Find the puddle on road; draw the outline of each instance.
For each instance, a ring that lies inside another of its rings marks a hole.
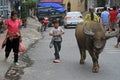
[[[26,63],[26,67],[30,67],[33,63],[33,62],[29,57],[27,54],[24,54],[23,58],[22,56],[22,61]]]
[[[36,41],[32,44],[31,44],[29,48],[22,56],[21,54],[21,62],[22,60],[25,64],[26,62],[26,67],[29,67],[35,62],[32,60],[31,59],[27,53],[29,53],[27,51],[28,51],[32,48],[34,48],[36,43],[38,43],[39,40]]]
[[[24,74],[24,68],[30,67],[33,63],[33,62],[29,57],[27,53],[22,54],[24,55],[20,55],[20,63],[19,61],[20,65],[18,65],[18,66],[13,63],[9,68],[5,75],[5,79],[3,80],[20,80],[22,74],[23,76]]]

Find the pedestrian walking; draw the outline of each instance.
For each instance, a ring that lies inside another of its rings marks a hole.
[[[60,54],[59,53],[61,49],[62,37],[63,33],[64,35],[64,30],[59,26],[59,22],[58,21],[54,21],[53,24],[54,24],[54,28],[52,29],[51,30],[49,34],[51,36],[52,36],[53,43],[55,51],[54,55],[55,57],[56,58],[52,61],[55,63],[59,63],[60,61]]]
[[[41,28],[42,30],[40,31],[46,31],[47,25],[48,27],[48,22],[49,22],[47,17],[46,17],[42,20],[42,24]]]
[[[118,48],[120,41],[120,31],[119,29],[119,33],[117,37],[117,42],[114,47],[117,48]],[[117,24],[118,24],[120,30],[120,10],[118,10],[117,20]]]
[[[14,61],[15,65],[19,65],[18,60],[19,45],[20,41],[22,41],[21,36],[20,29],[20,25],[21,27],[22,23],[18,18],[18,13],[16,11],[12,11],[11,14],[11,18],[5,21],[4,26],[4,28],[8,30],[7,35],[6,33],[6,37],[3,43],[3,45],[4,43],[6,47],[5,48],[5,60],[7,60],[7,58],[8,58],[11,51],[13,48],[14,56]]]
[[[109,21],[110,25],[110,31],[114,31],[117,26],[117,16],[118,12],[115,5],[114,7],[113,5],[113,10],[110,11],[110,17]]]
[[[99,18],[94,12],[94,8],[89,8],[89,13],[85,15],[85,19],[83,20],[88,21],[94,21],[99,22]]]
[[[98,9],[96,14],[97,14],[98,17],[101,17],[101,13],[102,13],[101,9]]]
[[[3,23],[5,22],[5,18],[2,14],[0,21],[0,33],[4,33]]]
[[[109,12],[107,11],[107,7],[104,7],[104,10],[101,14],[101,21],[103,22],[101,22],[106,32],[107,31],[109,30]]]

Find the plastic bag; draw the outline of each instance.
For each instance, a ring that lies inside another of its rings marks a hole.
[[[52,38],[50,43],[49,46],[51,49],[53,47],[54,43],[54,38]]]
[[[19,52],[25,52],[26,50],[26,49],[25,45],[21,42],[19,44]]]

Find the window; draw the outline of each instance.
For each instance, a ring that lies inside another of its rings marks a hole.
[[[8,4],[8,0],[0,0],[0,6],[7,6]]]
[[[8,0],[6,0],[4,1],[6,6],[8,5]]]
[[[2,6],[2,1],[4,0],[0,0],[0,6]]]
[[[0,0],[0,16],[1,14],[5,16],[5,18],[8,18],[8,0]]]

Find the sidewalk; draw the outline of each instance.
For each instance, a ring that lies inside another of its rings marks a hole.
[[[23,42],[25,45],[27,49],[29,49],[31,44],[33,44],[42,37],[40,32],[37,31],[37,27],[39,26],[34,27],[36,26],[33,24],[38,24],[40,27],[41,25],[41,24],[37,22],[39,21],[34,20],[31,18],[29,18],[28,20],[29,24],[28,22],[28,27],[21,30],[22,38]],[[5,55],[4,49],[1,49],[1,45],[5,37],[6,33],[5,31],[3,34],[0,34],[0,80],[6,80],[4,78],[6,73],[11,65],[13,64],[13,59],[14,61],[13,56],[14,58],[12,51],[7,61],[6,62],[4,61]]]
[[[11,63],[9,62],[11,62],[10,58],[8,62],[4,62],[4,49],[1,49],[1,45],[5,37],[5,32],[4,34],[0,34],[0,80],[3,80],[4,78],[4,76],[9,67]],[[11,56],[10,55],[10,57],[11,57]]]

